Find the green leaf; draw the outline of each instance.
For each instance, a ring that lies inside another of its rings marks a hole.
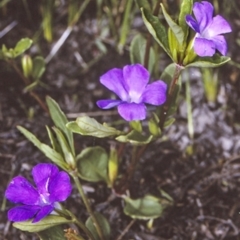
[[[177,119],[173,118],[170,118],[164,122],[164,128],[171,126],[175,121]]]
[[[187,67],[218,67],[226,63],[231,60],[231,58],[223,56],[221,56],[217,54],[216,54],[212,57],[196,57],[194,61],[186,66]]]
[[[137,3],[139,8],[143,8],[149,10],[147,11],[151,11],[151,7],[148,0],[136,0]]]
[[[169,89],[172,80],[174,76],[175,71],[177,66],[175,63],[172,63],[170,64],[165,68],[160,77],[160,79],[164,81],[166,83],[167,83]]]
[[[14,50],[12,49],[7,49],[7,48],[3,43],[1,53],[1,57],[3,58],[7,57],[8,58],[14,58]]]
[[[137,63],[141,63],[143,66],[144,64],[144,60],[146,48],[146,40],[141,34],[137,34],[133,39],[130,46],[130,56],[131,62],[132,64]],[[156,57],[153,49],[151,46],[150,51],[149,58],[148,69],[150,73],[153,71],[154,65],[156,61]]]
[[[110,127],[105,124],[101,124],[94,119],[87,116],[83,116],[78,118],[77,118],[76,122],[69,122],[67,125],[68,129],[76,133],[87,136],[91,136],[101,138],[117,135],[119,135],[122,133],[116,129],[112,127]]]
[[[74,144],[73,139],[73,135],[71,131],[66,127],[66,125],[68,121],[65,115],[60,108],[56,101],[52,99],[52,98],[48,96],[46,99],[47,103],[50,113],[52,119],[57,128],[58,128],[62,131],[66,138],[71,149],[73,156],[75,156]]]
[[[172,58],[168,43],[168,37],[167,32],[165,28],[156,16],[152,15],[151,12],[145,9],[141,8],[142,16],[144,22],[148,30],[154,38],[169,56]]]
[[[46,127],[47,131],[51,144],[53,149],[59,153],[62,153],[61,147],[59,145],[56,139],[56,138],[53,133],[51,129],[47,126]]]
[[[184,34],[184,40],[185,42],[188,36],[189,26],[187,24],[185,19],[186,15],[191,14],[192,10],[193,0],[182,0],[181,6],[180,8],[180,12],[178,20],[179,25],[182,29]]]
[[[172,80],[173,80],[176,69],[176,67],[181,68],[177,71],[182,71],[184,68],[174,63],[173,63],[169,65],[168,65],[165,69],[160,78],[160,79],[164,80],[167,84],[169,90]],[[179,77],[177,84],[173,93],[172,94],[172,100],[170,105],[169,108],[167,115],[168,116],[172,115],[176,110],[177,109],[176,104],[177,106],[177,100],[180,93],[181,87],[181,77]]]
[[[163,12],[163,14],[169,26],[173,32],[180,45],[183,45],[184,39],[184,33],[181,27],[177,25],[166,11],[163,4],[160,4]]]
[[[68,167],[66,163],[64,161],[63,157],[57,152],[53,149],[49,147],[49,146],[45,144],[40,142],[35,136],[35,135],[30,132],[24,128],[20,126],[17,126],[18,130],[31,142],[42,152],[44,153],[47,158],[51,159],[54,163],[58,165],[62,168],[66,170],[68,169]]]
[[[120,142],[126,142],[124,143],[128,142],[132,144],[138,145],[142,145],[150,143],[152,141],[153,137],[152,135],[148,136],[145,136],[138,132],[134,130],[132,130],[129,134],[125,135],[122,135],[117,137],[116,140]]]
[[[89,147],[83,150],[77,157],[78,162],[77,163],[78,171],[80,175],[81,178],[88,181],[93,182],[105,181],[107,183],[109,182],[108,175],[108,156],[106,152],[103,148],[96,146],[98,147]]]
[[[14,49],[14,57],[16,57],[23,53],[24,52],[31,47],[32,43],[32,40],[28,38],[24,38],[20,40],[16,45]]]
[[[148,220],[151,219],[157,218],[161,216],[163,212],[163,207],[161,203],[160,202],[159,198],[156,197],[151,195],[146,195],[146,196],[142,198],[136,199],[135,200],[128,197],[124,198],[125,202],[124,213],[134,219]]]
[[[73,170],[76,164],[75,163],[75,159],[72,154],[71,151],[71,150],[67,141],[66,140],[64,135],[63,134],[58,128],[54,127],[53,128],[53,129],[57,137],[58,141],[59,145],[60,144],[62,152],[64,156],[65,161],[67,162],[70,167],[71,165],[71,167]]]
[[[65,234],[65,233],[62,227],[58,225],[59,226],[55,226],[39,232],[37,234],[40,238],[40,240],[66,240],[68,239],[64,236]]]
[[[34,232],[39,232],[52,227],[55,226],[68,223],[71,223],[72,221],[60,216],[56,215],[50,215],[44,218],[40,221],[36,223],[32,223],[32,220],[21,222],[15,222],[14,221],[13,226],[23,231]]]
[[[141,134],[142,130],[142,126],[140,121],[132,121],[129,123],[132,129],[138,131],[136,132],[140,132]]]
[[[109,223],[105,217],[101,214],[96,212],[94,214],[96,219],[99,224],[103,234],[104,240],[108,240],[110,239],[111,229]],[[86,226],[92,234],[94,236],[95,240],[100,240],[99,236],[98,235],[97,231],[91,217],[89,217],[86,222]]]
[[[33,61],[33,65],[32,76],[34,80],[36,80],[40,79],[45,71],[46,67],[46,65],[43,57],[39,56],[38,56],[36,57],[35,57]]]

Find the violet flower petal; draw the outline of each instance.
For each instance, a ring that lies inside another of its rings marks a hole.
[[[33,218],[41,208],[40,206],[34,206],[25,205],[21,206],[18,206],[13,208],[8,211],[8,219],[11,221],[16,222],[25,221]]]
[[[216,50],[215,49],[215,45],[213,41],[204,38],[200,38],[196,37],[194,43],[194,51],[195,51],[197,55],[202,56],[200,57],[210,56],[210,57],[214,55]]]
[[[14,203],[19,203],[27,205],[34,205],[38,203],[39,198],[39,194],[35,188],[23,177],[22,176],[18,176],[14,178],[13,178],[6,190],[5,195],[7,199]]]
[[[159,105],[163,104],[166,100],[167,84],[164,82],[160,80],[158,80],[146,86],[146,88],[142,96],[142,100],[145,104],[146,103],[154,105]]]
[[[123,118],[127,121],[142,120],[146,118],[146,106],[142,103],[138,104],[134,103],[123,103],[118,106],[118,112],[122,118]]]
[[[201,1],[203,2],[198,2],[194,3],[193,10],[194,15],[199,25],[199,29],[201,33],[205,28],[211,21],[212,20],[213,12],[214,8],[213,8],[212,4],[206,1]]]
[[[96,102],[97,106],[103,109],[109,109],[113,107],[117,106],[121,103],[123,102],[120,100],[114,100],[108,99],[110,100],[100,100]]]
[[[217,35],[231,32],[232,30],[229,24],[224,18],[219,15],[218,15],[213,18],[211,23],[209,25],[206,30],[207,30],[209,37],[215,36]]]
[[[40,163],[33,168],[32,171],[33,178],[36,185],[39,193],[43,194],[44,193],[48,193],[48,186],[49,182],[51,182],[53,178],[57,175],[59,171],[57,167],[55,165],[47,163]]]
[[[36,216],[32,222],[33,223],[39,222],[39,221],[51,213],[54,209],[55,208],[51,205],[45,205],[47,206],[43,206],[37,214]]]
[[[125,101],[128,99],[128,95],[125,87],[125,83],[123,77],[123,72],[121,69],[116,68],[109,70],[109,71],[100,77],[100,82],[106,87],[113,92],[118,95],[121,100]]]
[[[211,40],[214,42],[214,43],[217,50],[224,56],[226,55],[227,51],[227,43],[224,36],[220,35],[216,36]]]
[[[141,96],[148,82],[150,77],[149,73],[142,65],[138,64],[133,64],[135,65],[126,65],[123,69],[123,74],[125,83],[131,102],[140,103],[141,101]]]
[[[199,26],[199,25],[194,18],[190,15],[186,15],[185,19],[187,24],[192,28],[195,32],[200,33]]]
[[[69,175],[65,172],[61,171],[49,182],[49,194],[50,194],[49,198],[50,202],[52,202],[65,201],[70,194],[72,190],[72,188]]]

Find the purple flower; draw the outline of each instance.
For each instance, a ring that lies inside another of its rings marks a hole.
[[[213,17],[213,12],[214,8],[213,8],[212,4],[206,1],[201,1],[203,2],[198,2],[194,3],[193,10],[194,15],[196,19],[195,19],[190,15],[186,15],[186,21],[189,26],[196,32],[194,43],[194,50],[196,54],[202,57],[209,56],[213,56],[217,49],[222,55],[226,55],[227,51],[227,44],[225,38],[221,34],[227,33],[232,31],[230,26],[224,18],[219,15]]]
[[[10,183],[5,193],[6,198],[12,202],[20,205],[13,208],[8,211],[8,219],[15,222],[28,220],[34,218],[33,223],[39,221],[51,213],[54,209],[56,203],[58,202],[65,201],[70,194],[72,189],[69,176],[66,172],[60,171],[58,169],[55,165],[51,164],[43,163],[35,166],[32,171],[33,178],[37,188],[33,187],[24,177],[18,176],[14,178]]]
[[[160,105],[164,103],[166,99],[167,84],[160,80],[154,82],[150,84],[148,84],[150,76],[149,72],[140,64],[135,64],[133,65],[127,65],[122,69],[115,68],[110,70],[106,73],[100,77],[100,82],[106,87],[110,90],[114,92],[122,100],[101,100],[97,102],[98,106],[103,109],[108,109],[113,107],[118,106],[118,111],[121,117],[128,121],[138,120],[142,120],[146,118],[146,108],[145,103],[155,105]]]

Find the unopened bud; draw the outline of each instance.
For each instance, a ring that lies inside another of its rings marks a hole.
[[[28,55],[24,55],[22,58],[22,62],[21,60],[22,65],[23,73],[26,78],[29,78],[30,77],[32,73],[33,65],[32,58]]]

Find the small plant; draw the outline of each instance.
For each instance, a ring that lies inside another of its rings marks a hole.
[[[151,225],[153,220],[162,216],[166,209],[172,205],[175,200],[160,188],[157,197],[149,194],[136,199],[132,198],[128,188],[139,160],[150,144],[163,137],[162,132],[176,121],[173,116],[178,106],[178,98],[181,87],[181,73],[191,66],[204,68],[217,67],[231,60],[226,56],[227,50],[227,42],[222,34],[231,32],[231,28],[225,19],[218,15],[213,17],[213,5],[207,1],[197,2],[193,4],[193,0],[181,0],[179,17],[175,22],[162,4],[153,9],[147,1],[137,0],[150,40],[151,36],[159,46],[164,50],[171,60],[171,64],[167,66],[163,72],[155,71],[156,55],[151,44],[144,36],[139,34],[134,37],[130,46],[131,63],[122,68],[112,68],[100,77],[100,83],[116,94],[118,99],[106,99],[97,101],[98,107],[104,110],[117,107],[123,126],[116,127],[111,123],[100,123],[96,119],[86,116],[79,117],[74,121],[69,122],[57,103],[50,97],[46,98],[48,110],[55,126],[46,128],[51,145],[45,144],[25,128],[18,126],[19,131],[55,164],[43,163],[39,164],[33,168],[32,173],[36,188],[31,185],[25,178],[18,176],[11,181],[6,191],[5,195],[8,200],[20,205],[9,210],[8,215],[9,220],[15,222],[14,226],[22,231],[37,232],[43,240],[46,233],[53,238],[59,229],[59,225],[73,223],[81,229],[78,235],[74,230],[60,231],[60,239],[74,239],[80,239],[103,240],[112,239],[110,225],[108,221],[101,213],[93,211],[91,204],[82,187],[82,180],[94,183],[103,182],[111,189],[115,198],[121,198],[124,203],[123,208],[124,213],[134,219],[149,220]],[[89,217],[85,222],[58,203],[64,201],[70,196],[72,187],[69,176],[71,177],[87,210]],[[75,147],[73,133],[105,139],[111,138],[110,152],[100,146],[88,147],[79,152]],[[23,59],[24,79],[40,79],[43,72],[43,64],[40,73],[36,74],[34,70],[36,64],[41,65],[39,58],[32,61],[26,55]],[[31,43],[30,39],[25,48],[9,50],[3,47],[1,55],[8,62],[26,50]],[[124,174],[120,170],[120,146],[122,153],[125,148],[131,149],[130,162]],[[121,31],[128,31],[126,20],[130,13],[132,1],[127,1]],[[189,122],[189,135],[193,138],[191,108],[189,104],[188,118]],[[73,10],[77,1],[70,1],[71,22],[78,11]],[[157,16],[160,8],[168,25],[167,29]],[[121,51],[126,41],[125,36],[119,39],[119,47]],[[190,104],[190,85],[187,85],[187,100]],[[159,77],[154,78],[150,74],[154,72]],[[152,106],[151,111],[147,109],[148,104]],[[113,24],[114,16],[109,13]],[[118,3],[111,1],[113,5]],[[58,167],[64,170],[59,171]]]

